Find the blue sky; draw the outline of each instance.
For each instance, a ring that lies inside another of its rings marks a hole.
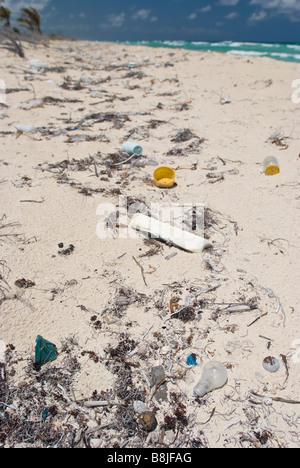
[[[198,0],[50,0],[5,0],[4,5],[11,9],[14,18],[22,7],[35,6],[42,16],[42,30],[47,33],[62,33],[80,39],[107,41],[142,40],[180,40],[203,41],[225,40],[244,41],[277,42],[300,42],[300,0],[218,0],[212,1]]]

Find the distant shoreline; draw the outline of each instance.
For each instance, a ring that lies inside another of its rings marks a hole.
[[[175,41],[117,41],[121,44],[132,45],[141,45],[151,47],[160,47],[191,50],[212,51],[230,54],[234,55],[255,56],[269,57],[277,60],[291,62],[300,63],[300,43],[268,43],[227,41]]]

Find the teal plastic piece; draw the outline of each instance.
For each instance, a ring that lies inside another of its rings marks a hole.
[[[42,337],[39,334],[36,339],[35,356],[35,364],[38,365],[42,365],[50,361],[54,360],[57,356],[57,350],[55,345],[46,340]]]

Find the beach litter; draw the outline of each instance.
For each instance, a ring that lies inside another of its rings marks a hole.
[[[170,243],[186,251],[196,253],[202,252],[206,248],[212,247],[212,244],[207,240],[197,235],[167,223],[162,222],[152,217],[146,216],[140,213],[136,213],[132,218],[129,225],[130,228],[146,233],[151,234],[152,238],[160,239],[167,243]]]
[[[30,67],[38,69],[43,69],[48,68],[48,63],[46,62],[44,62],[38,59],[32,59],[30,62]]]
[[[189,355],[187,359],[187,365],[190,366],[195,366],[199,364],[196,362],[197,358],[197,355],[194,353],[193,353]]]
[[[57,356],[58,355],[57,350],[55,344],[52,343],[44,339],[42,336],[38,335],[36,339],[35,354],[35,366],[41,366],[47,363],[48,362],[53,361]]]
[[[264,274],[276,292],[280,278],[272,278],[273,267],[292,247],[292,239],[272,238],[285,235],[284,225],[269,224],[267,255],[262,240],[246,248],[260,251],[251,264],[245,259],[243,242],[264,231],[258,217],[254,233],[252,212],[243,212],[235,202],[241,192],[239,203],[243,205],[243,180],[232,176],[245,174],[239,157],[249,141],[240,127],[249,128],[261,136],[260,118],[254,118],[247,103],[249,74],[236,89],[236,102],[243,102],[242,106],[218,106],[224,118],[211,119],[215,108],[216,82],[200,87],[196,77],[195,89],[185,83],[179,67],[180,52],[174,54],[174,78],[160,79],[155,67],[154,53],[147,62],[147,77],[138,67],[141,59],[137,54],[135,70],[128,70],[132,57],[129,52],[124,65],[125,50],[118,50],[114,64],[106,65],[100,43],[84,55],[80,42],[59,50],[55,41],[55,51],[65,54],[62,62],[47,54],[53,65],[61,63],[71,76],[59,81],[46,81],[46,73],[54,73],[54,68],[31,68],[29,76],[19,72],[23,79],[35,79],[33,92],[42,99],[20,99],[21,107],[2,108],[6,126],[0,134],[6,139],[1,164],[0,187],[10,181],[21,192],[25,237],[21,242],[12,231],[0,231],[0,243],[12,240],[0,259],[0,301],[6,345],[0,346],[0,447],[56,447],[204,448],[214,445],[229,447],[280,447],[299,444],[298,417],[293,405],[298,405],[295,365],[299,349],[288,348],[287,340],[294,337],[290,324],[297,311],[293,295],[283,294],[287,322],[286,337],[281,330],[286,318],[280,300],[271,289],[261,287],[252,277],[254,269],[261,281],[259,267],[265,265]],[[109,201],[116,207],[116,198],[125,194],[129,218],[139,211],[146,218],[134,217],[135,229],[147,235],[137,242],[118,242],[117,228],[121,227],[120,207],[104,219],[114,239],[87,243],[96,204]],[[195,229],[197,212],[182,223],[178,242],[174,226],[152,218],[151,203],[182,204],[192,198],[212,206],[204,208],[204,240]],[[230,385],[200,400],[203,391],[193,398],[193,386],[206,358],[222,361],[231,377]],[[63,336],[58,359],[56,346],[52,343],[44,358],[46,367],[35,367],[31,343],[32,327],[41,323],[51,336]],[[39,252],[37,243],[49,241],[45,214],[61,212],[60,202],[66,215],[64,239],[51,237],[46,255],[37,255],[38,269],[30,261]],[[156,190],[151,171],[140,167],[168,164],[180,175],[180,187],[174,190]],[[20,138],[8,130],[23,119],[14,115],[17,108],[20,115],[32,110],[37,132]],[[281,381],[282,373],[268,374],[262,367],[263,358],[270,353],[264,366],[271,364],[284,348],[287,356],[280,354],[282,371],[286,370],[286,381]],[[257,94],[250,104],[258,114],[268,117],[268,106],[271,100]],[[72,244],[73,216],[82,223],[77,227],[83,241],[80,249]],[[196,90],[203,95],[201,111],[184,98]],[[122,146],[123,141],[142,148],[140,141],[152,150],[153,156]],[[188,125],[197,133],[199,126],[208,137],[207,144],[187,128],[172,132]],[[275,152],[285,148],[281,135],[274,135]],[[22,313],[22,334],[13,325],[19,309]],[[7,93],[22,93],[29,97],[33,91],[29,89],[12,87]],[[256,170],[253,165],[253,179],[247,177],[249,191],[257,185]],[[43,95],[53,88],[53,82],[63,94],[56,97]],[[182,69],[186,70],[193,58],[187,51]],[[4,210],[14,206],[13,191],[10,200],[4,199]],[[265,258],[276,245],[276,254],[266,266]],[[272,129],[281,113],[274,111],[274,120],[266,123]],[[101,79],[98,70],[111,70],[110,76]],[[214,250],[188,256],[188,252],[200,252],[213,245]],[[45,198],[40,225],[38,208]],[[172,65],[163,57],[161,68]],[[108,46],[108,64],[114,54]],[[281,391],[285,388],[290,397],[285,398]],[[292,189],[285,199],[293,200]],[[69,293],[66,284],[76,286]],[[97,86],[105,82],[107,91]],[[31,143],[37,150],[30,155]],[[1,353],[7,358],[5,369]],[[170,134],[163,131],[170,124]],[[93,197],[93,201],[76,194]],[[130,107],[124,102],[132,98]],[[286,244],[277,252],[283,240]],[[159,229],[152,229],[152,221]]]
[[[274,175],[279,173],[280,171],[279,163],[278,162],[277,158],[276,158],[272,156],[268,156],[270,157],[266,157],[263,162],[263,168],[265,175]]]
[[[125,152],[131,155],[140,156],[143,154],[143,148],[138,144],[137,143],[128,141],[123,144],[122,147]]]
[[[212,361],[204,366],[200,380],[194,388],[193,392],[195,396],[202,398],[204,396],[214,390],[223,387],[226,383],[228,379],[228,375],[226,367],[221,363],[217,361]]]
[[[17,124],[16,127],[17,131],[21,133],[35,133],[37,129],[36,128],[35,126],[28,124]]]
[[[153,176],[155,185],[160,188],[170,188],[174,186],[176,178],[176,172],[172,169],[168,167],[158,167],[154,172]]]
[[[20,105],[19,107],[24,110],[30,110],[34,108],[42,107],[43,103],[43,100],[41,99],[32,99],[30,100],[29,100]]]

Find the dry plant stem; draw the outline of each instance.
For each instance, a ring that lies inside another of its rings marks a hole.
[[[266,397],[263,395],[257,393],[253,391],[252,390],[251,394],[262,399],[267,398],[269,398],[270,401],[274,401],[279,402],[290,404],[300,404],[300,401],[296,400],[288,399],[280,397]]]
[[[145,371],[142,369],[141,368],[141,373],[149,389],[151,388],[151,384],[149,380],[146,375]]]
[[[99,431],[110,427],[114,424],[110,423],[108,424],[98,425],[97,427],[91,428],[85,431],[86,436],[90,436],[90,435],[94,434]]]
[[[44,199],[40,200],[42,201],[34,200],[20,200],[20,203],[35,203],[39,204],[44,203]]]
[[[69,405],[70,403],[73,407],[74,406],[85,414],[91,419],[93,419],[89,412],[70,399],[66,391],[63,387],[63,386],[58,383],[57,385],[60,389],[65,397]]]
[[[260,288],[268,292],[269,297],[274,298],[276,299],[276,303],[277,307],[276,312],[278,314],[280,310],[280,308],[283,316],[283,327],[285,327],[286,323],[286,316],[282,305],[279,299],[270,288],[267,288],[260,285]]]
[[[104,400],[100,401],[88,401],[84,402],[84,406],[88,408],[94,408],[106,406],[118,406],[122,405],[122,403],[115,401],[111,401]]]
[[[135,262],[139,267],[141,270],[142,277],[144,282],[145,286],[148,287],[145,277],[144,270],[140,263],[138,262],[134,256],[132,256],[132,257]]]
[[[248,325],[246,326],[248,327],[252,326],[254,324],[258,321],[265,316],[269,315],[268,314],[268,312],[265,313],[258,317],[254,320]]]
[[[230,240],[226,234],[225,234],[217,227],[210,222],[207,224],[212,227],[215,231],[219,232],[224,238],[224,241],[222,245],[224,246],[226,242],[230,242],[228,241]]]
[[[152,323],[152,324],[144,334],[142,337],[142,340],[146,339],[145,338],[149,333],[153,327],[154,325],[154,323]]]

